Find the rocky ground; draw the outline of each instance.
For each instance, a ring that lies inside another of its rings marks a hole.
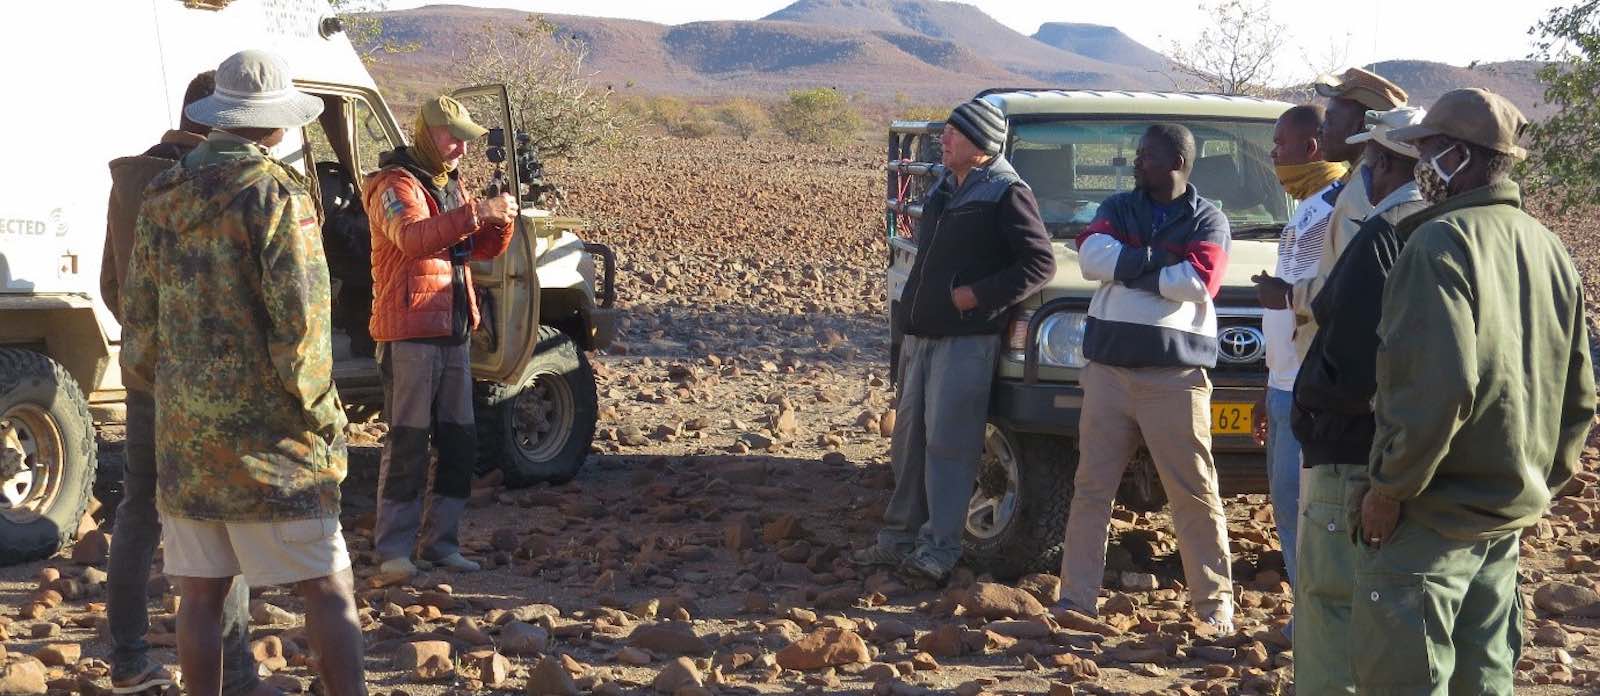
[[[1177,694],[1292,693],[1293,653],[1279,631],[1293,607],[1263,496],[1228,499],[1240,605],[1238,633],[1214,636],[1187,616],[1173,538],[1164,516],[1118,512],[1102,621],[1047,613],[1058,581],[1045,574],[1002,585],[964,570],[942,591],[914,591],[884,573],[863,573],[841,562],[844,552],[869,540],[892,483],[886,434],[893,419],[887,375],[879,157],[876,146],[798,148],[783,144],[709,140],[654,143],[560,169],[570,211],[596,220],[592,236],[618,249],[626,319],[620,345],[597,359],[603,411],[594,456],[575,482],[510,492],[481,480],[463,535],[484,573],[433,573],[400,585],[372,575],[370,530],[381,423],[356,425],[344,523],[357,566],[372,693],[423,696],[474,693],[565,694],[922,693]],[[1523,543],[1529,646],[1519,673],[1519,692],[1554,695],[1600,687],[1600,479],[1591,447],[1581,479]],[[0,570],[0,693],[105,693],[104,568],[106,532],[97,530],[53,560]],[[273,684],[291,693],[313,688],[298,601],[280,588],[256,591],[254,649]],[[156,655],[172,663],[174,597],[158,575],[150,587]],[[115,456],[117,431],[106,427],[103,456]],[[1594,253],[1587,245],[1576,255],[1593,278]],[[1580,242],[1575,220],[1559,229],[1571,244]]]

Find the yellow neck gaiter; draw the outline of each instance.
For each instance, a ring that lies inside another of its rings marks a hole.
[[[1330,184],[1344,177],[1348,169],[1348,165],[1341,162],[1316,161],[1297,165],[1279,165],[1275,168],[1278,179],[1286,191],[1296,200],[1304,200]]]
[[[447,186],[449,179],[449,173],[455,168],[453,164],[445,163],[435,145],[424,116],[419,112],[414,127],[412,153],[417,164],[432,175],[433,183],[439,187]]]

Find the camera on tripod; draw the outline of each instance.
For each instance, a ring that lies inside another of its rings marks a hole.
[[[515,134],[515,148],[518,179],[523,186],[522,200],[541,208],[550,208],[559,203],[563,197],[558,187],[545,181],[544,167],[530,136],[518,130]],[[505,130],[497,127],[489,130],[486,158],[497,166],[490,188],[492,194],[507,190],[508,186],[502,167],[507,158]]]

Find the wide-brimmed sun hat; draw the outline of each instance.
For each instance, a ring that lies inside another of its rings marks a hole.
[[[213,94],[189,105],[183,112],[193,121],[219,129],[240,128],[299,128],[316,119],[324,109],[322,100],[294,88],[288,63],[281,57],[266,50],[248,49],[237,53],[224,60],[215,73],[216,86]]]
[[[1388,111],[1368,111],[1365,116],[1366,130],[1347,138],[1347,144],[1358,144],[1375,141],[1385,148],[1413,159],[1421,157],[1418,148],[1411,142],[1393,140],[1391,135],[1395,130],[1421,124],[1426,114],[1426,110],[1418,107],[1401,107]]]

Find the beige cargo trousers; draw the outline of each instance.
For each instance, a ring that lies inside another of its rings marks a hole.
[[[1097,598],[1105,573],[1106,553],[1113,503],[1126,468],[1142,442],[1149,451],[1170,504],[1188,588],[1197,615],[1205,620],[1231,621],[1233,613],[1231,563],[1226,524],[1211,447],[1210,381],[1203,368],[1122,368],[1091,362],[1080,373],[1084,396],[1079,428],[1080,455],[1065,535],[1062,563],[1062,599],[1069,607],[1090,614],[1097,613]]]

